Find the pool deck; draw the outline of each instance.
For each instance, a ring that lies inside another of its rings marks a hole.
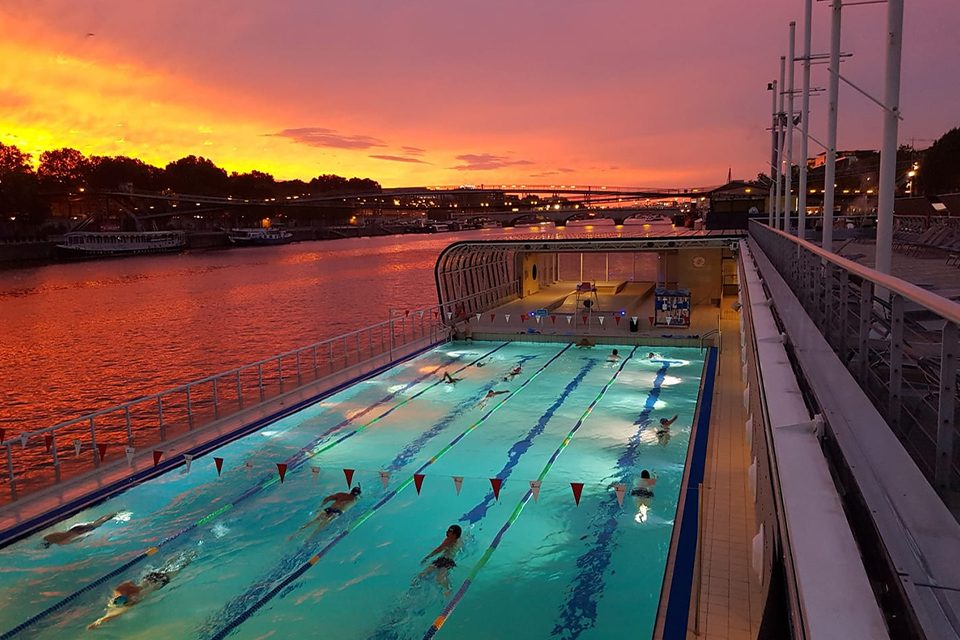
[[[722,342],[715,390],[704,481],[703,526],[704,537],[701,550],[701,589],[698,606],[696,592],[691,600],[691,610],[687,636],[688,640],[752,639],[757,637],[762,613],[761,588],[757,577],[750,567],[751,541],[756,529],[753,503],[748,478],[750,448],[745,435],[746,414],[742,400],[744,388],[740,374],[739,340],[734,337],[738,331],[738,314],[730,306],[731,298],[725,298],[720,307],[720,330],[731,338]]]

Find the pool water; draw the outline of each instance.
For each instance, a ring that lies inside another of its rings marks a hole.
[[[349,388],[199,459],[191,464],[136,487],[0,551],[0,637],[205,638],[311,637],[321,632],[324,638],[580,638],[651,637],[704,362],[698,349],[660,349],[649,359],[649,348],[616,347],[622,358],[608,362],[611,346],[581,349],[565,344],[475,342],[446,344]],[[448,573],[449,594],[433,575],[418,577],[430,565],[422,561],[455,522],[463,528],[462,544]],[[352,483],[362,485],[361,499],[322,529],[311,524],[325,495],[348,490],[344,469],[353,470]],[[156,589],[95,630],[85,628],[104,613],[114,587],[127,580]],[[43,535],[117,512],[117,516],[71,544],[43,546]],[[643,504],[630,494],[644,468],[656,475],[655,496]],[[667,437],[657,435],[659,418],[678,416]],[[444,370],[459,379],[454,385],[440,382]],[[495,500],[490,478],[500,479],[499,498]],[[621,507],[614,486],[627,485]],[[277,463],[287,464],[284,482],[279,482]],[[579,506],[570,483],[582,483]],[[511,380],[504,379],[518,363],[523,371]],[[534,500],[530,482],[540,479],[540,491]],[[478,404],[490,390],[507,392]],[[170,582],[156,588],[158,571]],[[219,477],[213,457],[224,459]]]

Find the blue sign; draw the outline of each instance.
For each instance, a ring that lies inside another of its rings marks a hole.
[[[549,312],[546,308],[542,308],[534,311],[533,314],[534,317],[548,317],[549,313]]]

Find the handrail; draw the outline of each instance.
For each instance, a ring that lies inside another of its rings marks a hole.
[[[899,278],[879,272],[825,250],[814,244],[752,219],[749,224],[762,226],[765,231],[778,235],[809,251],[822,259],[875,284],[931,310],[950,322],[960,323],[960,303],[954,302]]]

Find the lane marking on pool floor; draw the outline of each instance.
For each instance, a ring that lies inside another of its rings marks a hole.
[[[485,414],[452,440],[429,459],[408,478],[395,488],[387,493],[365,513],[338,533],[312,557],[279,582],[268,592],[248,608],[211,636],[210,640],[221,640],[226,637],[285,588],[311,568],[337,544],[350,533],[362,525],[384,505],[414,482],[414,477],[419,474],[443,456],[511,399],[515,397],[574,344],[570,343],[553,356],[512,393],[508,394]]]
[[[587,359],[586,363],[577,374],[565,387],[560,395],[540,417],[535,425],[522,438],[514,443],[508,452],[508,461],[494,477],[503,480],[507,480],[525,452],[532,446],[533,440],[544,431],[556,412],[579,386],[588,373],[603,361],[596,359]],[[395,606],[395,607],[385,614],[376,629],[367,639],[385,640],[397,638],[396,626],[410,609],[406,605]],[[488,490],[481,501],[459,518],[457,522],[465,522],[473,525],[483,519],[495,498],[493,491]]]
[[[518,518],[526,505],[533,496],[532,490],[528,489],[484,553],[471,570],[467,577],[454,595],[422,637],[426,640],[434,637],[453,612],[471,585],[478,573],[482,570],[498,547],[505,534]],[[547,475],[560,455],[609,389],[619,376],[638,348],[636,345],[621,363],[613,377],[606,383],[598,394],[583,412],[580,417],[550,457],[537,478],[541,482]]]
[[[181,538],[188,533],[216,519],[242,502],[279,482],[278,475],[271,474],[258,484],[245,491],[231,502],[202,517],[178,532],[150,547],[121,565],[78,589],[11,629],[0,635],[0,640],[8,640],[71,603],[81,596],[136,565],[155,553],[161,548]],[[296,469],[309,459],[331,447],[326,447],[316,452],[311,451],[324,438],[347,425],[377,407],[390,401],[406,390],[433,375],[446,365],[441,364],[430,372],[418,377],[395,392],[388,395],[356,415],[346,419],[313,440],[288,459],[288,469]],[[362,430],[443,382],[440,379],[358,428]],[[454,371],[458,373],[472,366],[511,343],[505,342]]]

